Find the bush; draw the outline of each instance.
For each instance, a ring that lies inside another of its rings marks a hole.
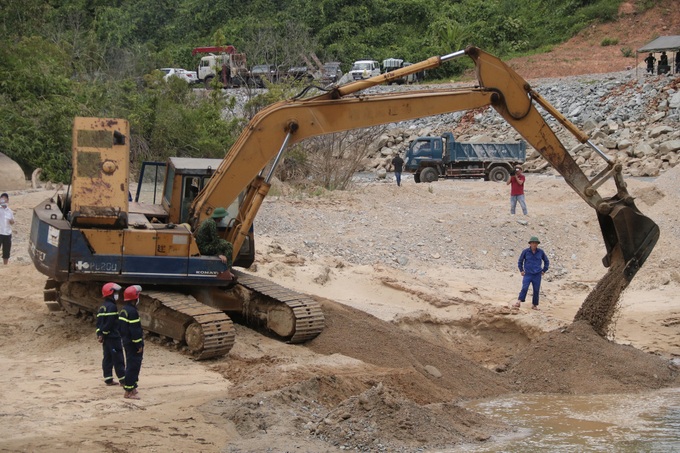
[[[634,53],[632,49],[628,47],[623,47],[619,50],[621,50],[622,54],[624,57],[629,58],[633,57]]]
[[[615,45],[619,42],[617,38],[607,38],[609,37],[605,38],[601,41],[600,45],[604,47],[607,46]]]

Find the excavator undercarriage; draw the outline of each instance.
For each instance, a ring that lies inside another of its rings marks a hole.
[[[288,289],[270,281],[235,270],[239,282],[231,288],[196,289],[193,294],[186,294],[172,287],[144,289],[137,306],[143,326],[148,331],[185,346],[191,356],[199,360],[223,356],[232,349],[235,339],[235,329],[231,318],[244,321],[248,326],[261,329],[265,333],[288,343],[302,343],[315,337],[324,329],[324,318],[320,305],[310,297]],[[45,289],[45,300],[53,302],[71,314],[96,313],[100,304],[100,284],[89,282],[68,282],[60,284],[48,279]]]

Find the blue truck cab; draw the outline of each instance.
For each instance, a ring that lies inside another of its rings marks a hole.
[[[516,165],[522,165],[526,160],[526,143],[522,141],[515,143],[465,143],[457,142],[452,133],[447,132],[439,136],[429,136],[419,137],[410,144],[405,157],[405,171],[413,173],[416,182],[433,182],[440,178],[482,178],[493,181],[507,181],[512,171]]]

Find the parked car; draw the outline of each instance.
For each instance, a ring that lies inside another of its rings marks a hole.
[[[350,74],[353,80],[366,79],[375,76],[380,75],[380,68],[378,62],[374,60],[359,60],[355,61],[350,71]]]
[[[185,81],[190,84],[198,83],[197,73],[194,71],[190,71],[180,68],[161,68],[160,70],[164,73],[163,79],[167,81],[171,77],[177,77]]]
[[[259,87],[264,87],[264,81],[266,80],[272,83],[276,83],[279,78],[279,73],[275,65],[270,65],[265,64],[261,65],[257,65],[253,66],[250,72],[250,77],[253,85]]]
[[[292,66],[287,72],[287,78],[297,81],[303,80],[309,82],[313,80],[313,75],[309,70],[307,66]]]
[[[323,65],[321,77],[321,82],[325,84],[333,84],[338,82],[342,78],[343,74],[340,62],[328,62]]]

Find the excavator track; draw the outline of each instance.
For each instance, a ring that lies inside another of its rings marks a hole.
[[[293,335],[283,335],[285,340],[291,343],[301,343],[312,339],[319,335],[325,326],[325,319],[319,304],[308,296],[286,288],[271,281],[238,271],[232,270],[238,279],[238,284],[257,294],[276,301],[279,305],[283,304],[293,315],[293,324],[285,329],[291,331]],[[253,315],[252,311],[258,309],[250,305],[244,304],[245,317]]]
[[[140,315],[143,327],[153,332],[161,334],[186,343],[191,354],[195,359],[200,360],[222,356],[228,353],[234,345],[235,337],[235,331],[232,320],[223,312],[197,301],[193,296],[180,293],[155,291],[147,291],[140,300]],[[179,321],[175,325],[183,324],[184,329],[178,329],[171,335],[159,332],[169,323],[166,314]],[[149,311],[146,307],[153,307]]]
[[[144,291],[137,306],[144,330],[172,339],[186,345],[191,355],[198,360],[223,356],[232,349],[235,339],[235,331],[232,320],[223,312],[197,301],[193,296],[174,292],[152,291]],[[63,309],[69,313],[76,315],[82,312],[96,313],[101,303],[100,284],[92,284],[71,282],[62,284],[57,291],[55,281],[49,280],[45,288],[45,301],[56,300]]]

